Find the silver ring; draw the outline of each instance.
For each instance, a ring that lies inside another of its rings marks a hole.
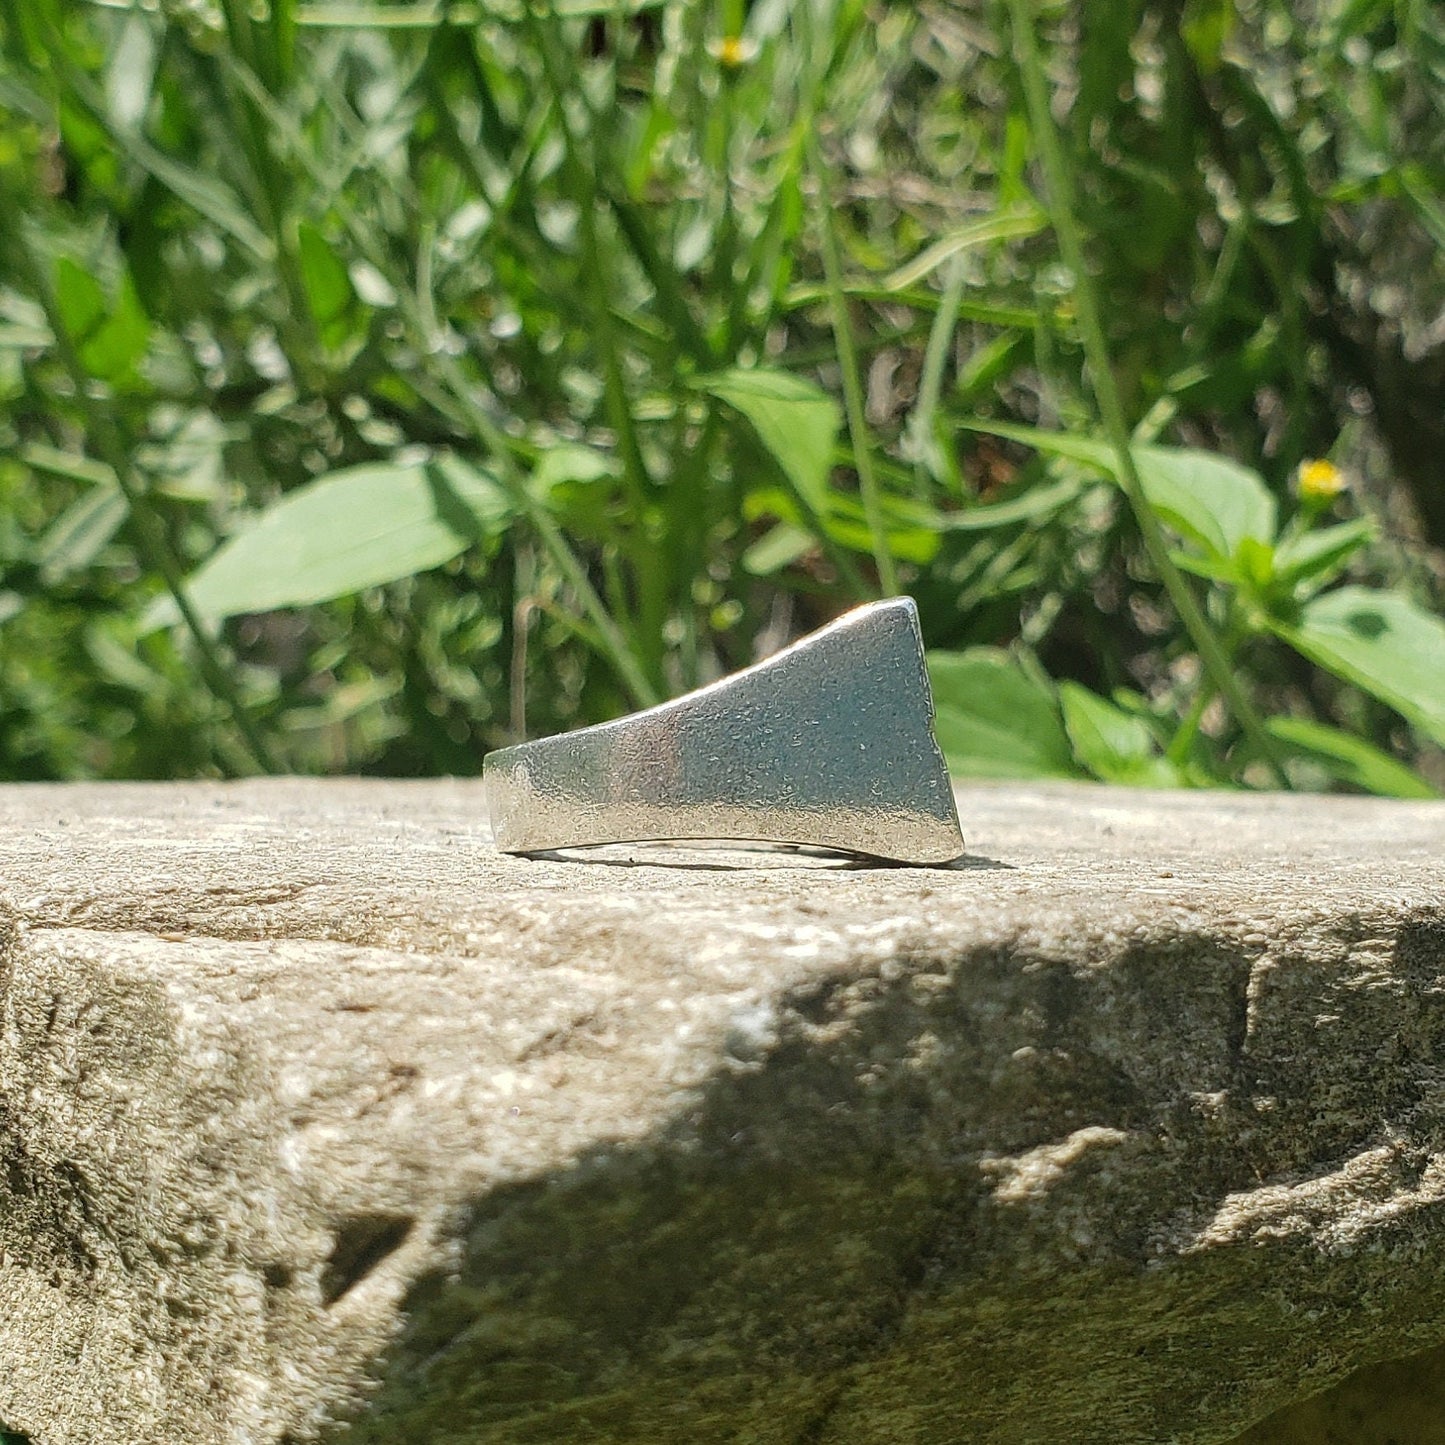
[[[965,850],[953,793],[933,728],[933,708],[916,608],[911,598],[899,597],[859,607],[765,660],[682,697],[611,722],[494,751],[484,758],[484,779],[494,840],[501,852],[527,853],[616,842],[716,839],[802,844],[906,863],[942,865]]]

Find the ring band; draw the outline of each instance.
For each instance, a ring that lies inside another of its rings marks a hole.
[[[498,750],[484,758],[484,778],[494,840],[502,852],[526,853],[605,843],[694,839],[720,839],[805,844],[901,862],[936,865],[957,859],[964,847],[953,792],[932,728],[933,709],[915,603],[909,598],[895,598],[857,608],[762,662],[664,704],[603,724]]]

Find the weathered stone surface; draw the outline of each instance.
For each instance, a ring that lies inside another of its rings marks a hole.
[[[1445,807],[1364,801],[983,787],[960,795],[971,858],[949,870],[869,868],[769,852],[613,849],[586,862],[502,858],[490,849],[476,785],[281,781],[233,785],[0,788],[0,885],[14,910],[0,959],[0,1423],[42,1445],[304,1441],[353,1410],[352,1442],[752,1442],[757,1445],[1218,1441],[1360,1366],[1445,1341]]]

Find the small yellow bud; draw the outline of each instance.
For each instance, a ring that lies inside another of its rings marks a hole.
[[[1297,489],[1302,500],[1315,504],[1332,502],[1346,489],[1346,477],[1339,467],[1327,460],[1314,459],[1302,462],[1297,471]]]
[[[710,42],[708,48],[710,53],[723,68],[731,70],[739,69],[755,57],[758,48],[756,41],[736,35],[732,35]]]

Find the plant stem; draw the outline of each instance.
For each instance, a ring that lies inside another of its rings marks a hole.
[[[948,352],[953,340],[965,283],[966,273],[962,260],[956,256],[948,267],[943,296],[929,332],[918,390],[918,397],[907,425],[906,432],[915,472],[915,493],[919,501],[927,501],[932,478],[936,473],[938,443],[934,435],[935,419]]]
[[[1234,716],[1283,789],[1291,786],[1277,751],[1185,579],[1171,559],[1161,526],[1144,494],[1098,308],[1094,287],[1086,266],[1072,178],[1049,106],[1045,77],[1028,0],[1008,0],[1015,55],[1019,66],[1030,120],[1038,144],[1048,191],[1050,217],[1063,258],[1073,275],[1073,295],[1093,392],[1107,437],[1116,454],[1121,485],[1133,511],[1149,558],[1197,651],[1210,682],[1226,700]]]
[[[106,411],[91,394],[89,377],[61,316],[51,287],[18,214],[10,211],[10,197],[0,197],[0,237],[8,241],[26,280],[45,313],[58,356],[69,377],[85,421],[86,430],[101,459],[109,466],[125,499],[140,550],[147,562],[162,578],[194,640],[203,677],[211,691],[229,711],[255,763],[265,773],[279,772],[278,765],[261,733],[249,715],[235,683],[191,601],[184,582],[181,563],[173,551],[163,525],[129,459],[127,448]]]
[[[1170,741],[1165,751],[1168,760],[1178,766],[1182,766],[1187,760],[1209,704],[1216,695],[1216,690],[1211,681],[1206,679],[1199,686],[1188,713]]]
[[[866,423],[862,385],[843,283],[841,256],[833,214],[831,190],[814,130],[808,132],[809,163],[818,189],[823,259],[832,313],[834,335],[842,377],[848,425],[861,496],[883,595],[896,596],[899,586],[896,568],[889,548],[878,481],[873,466]]]

